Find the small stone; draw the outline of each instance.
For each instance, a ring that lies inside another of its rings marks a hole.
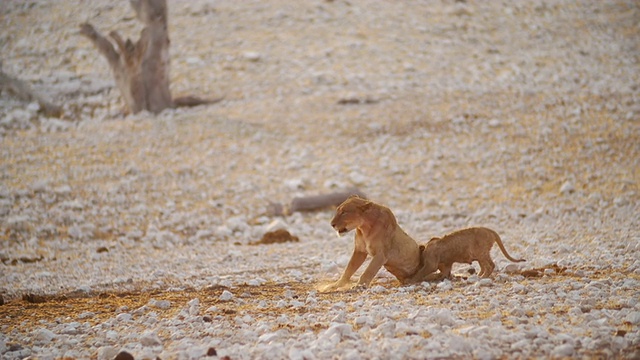
[[[207,351],[207,356],[217,356],[217,352],[215,348],[214,347],[210,347]]]
[[[68,233],[71,238],[78,239],[84,239],[93,237],[95,230],[95,226],[89,222],[84,224],[71,226],[68,230]]]
[[[132,320],[132,315],[128,313],[121,313],[116,316],[116,320],[123,322],[128,322]]]
[[[225,225],[220,225],[215,228],[214,234],[219,238],[226,238],[230,237],[233,233],[233,230],[232,230],[228,227]]]
[[[243,57],[247,60],[251,62],[258,62],[261,58],[262,57],[260,53],[251,51],[250,51],[243,53]]]
[[[625,321],[627,321],[633,325],[640,325],[640,311],[636,311],[628,314],[625,319]]]
[[[152,307],[165,310],[169,308],[170,308],[171,304],[170,301],[166,300],[162,300],[150,299],[148,304],[151,308]]]
[[[501,125],[501,121],[498,119],[494,119],[496,118],[489,120],[488,125],[493,128],[499,127]]]
[[[437,284],[436,287],[439,291],[447,291],[452,289],[453,287],[450,281],[446,280]]]
[[[158,346],[162,345],[162,342],[158,335],[154,332],[145,332],[139,339],[141,345],[146,346]]]
[[[519,293],[526,292],[526,287],[523,285],[518,283],[514,283],[512,287],[512,288],[515,293]]]
[[[563,358],[572,356],[574,352],[574,346],[570,344],[565,344],[557,346],[556,346],[551,353],[552,357],[556,357]]]
[[[56,195],[63,196],[69,195],[71,192],[71,187],[68,185],[63,185],[54,189],[53,191]]]
[[[629,204],[629,202],[626,198],[622,197],[616,197],[613,202],[617,206],[621,206],[619,207],[625,206]]]
[[[43,343],[47,343],[55,339],[56,335],[51,331],[47,329],[42,328],[35,330],[33,333],[33,339],[38,342]]]
[[[626,113],[625,118],[628,121],[633,121],[634,119],[636,120],[640,117],[636,118],[635,113],[632,111],[630,111]]]
[[[467,277],[467,282],[470,284],[476,283],[476,282],[480,281],[480,277],[476,274],[472,274],[474,275],[470,275],[468,279]]]
[[[360,185],[362,185],[368,183],[370,179],[366,176],[356,171],[352,171],[349,175],[349,178],[353,184]]]
[[[303,275],[303,273],[299,270],[290,270],[288,273],[289,275],[297,280],[299,280]]]
[[[26,108],[27,110],[33,113],[35,113],[39,111],[41,107],[39,103],[37,102],[32,102],[28,104]]]
[[[281,229],[286,230],[287,226],[287,225],[283,220],[279,219],[276,219],[271,222],[265,227],[265,232],[272,232],[276,230],[280,230]]]
[[[266,280],[265,280],[261,278],[257,278],[255,279],[250,279],[246,284],[250,286],[259,286],[264,284],[265,282],[266,284]]]
[[[583,312],[582,311],[579,307],[574,307],[569,310],[568,314],[572,316],[572,317],[576,317],[582,315]]]
[[[69,335],[77,335],[79,332],[78,327],[81,327],[80,323],[76,322],[72,322],[72,323],[65,324],[63,328],[58,331],[62,334]]]
[[[188,309],[190,315],[197,315],[199,311],[200,302],[199,298],[194,298],[187,303]]]
[[[133,240],[138,240],[142,238],[144,234],[141,230],[137,229],[131,231],[126,234],[126,237]]]
[[[338,314],[331,319],[331,322],[336,323],[346,323],[346,313],[343,311],[339,311]]]
[[[427,311],[427,316],[430,317],[430,321],[438,324],[448,326],[452,326],[456,323],[456,319],[450,309],[442,308],[434,308]]]
[[[520,266],[517,264],[509,264],[505,266],[504,271],[505,272],[509,274],[517,273],[520,272]]]
[[[365,316],[360,316],[355,318],[355,324],[359,326],[369,325],[374,324],[372,317],[364,315]]]
[[[115,358],[118,353],[118,349],[114,347],[110,346],[102,346],[104,347],[100,347],[97,351],[97,359],[100,360],[111,360]]]
[[[214,236],[214,232],[211,230],[206,229],[202,229],[197,231],[194,237],[199,240],[206,240],[211,238]]]
[[[78,319],[89,319],[94,317],[96,313],[87,311],[88,312],[84,312],[78,315]]]
[[[574,186],[570,181],[566,181],[565,184],[564,182],[560,188],[560,192],[564,195],[573,193],[575,191],[575,187]]]
[[[262,335],[258,338],[258,342],[261,343],[270,343],[276,340],[280,337],[280,334],[278,332],[274,332],[272,333],[267,333]]]
[[[202,63],[202,61],[199,57],[195,56],[193,57],[189,57],[185,59],[185,62],[190,65],[198,65]]]
[[[87,294],[91,293],[91,287],[87,285],[81,285],[83,286],[79,286],[76,290],[76,292],[80,293]]]
[[[35,192],[36,193],[41,193],[46,191],[48,187],[48,181],[46,180],[40,180],[38,181],[37,181],[31,185],[31,190]]]
[[[230,292],[226,290],[224,290],[221,295],[220,294],[219,300],[224,301],[229,301],[233,299],[234,295]]]
[[[356,337],[350,324],[342,323],[332,323],[326,331],[320,335],[320,339],[324,337],[329,338],[334,334],[338,336],[338,339],[349,338],[354,338]]]

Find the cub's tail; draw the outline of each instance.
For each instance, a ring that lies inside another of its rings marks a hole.
[[[527,260],[523,259],[516,259],[514,258],[508,253],[503,244],[500,237],[495,231],[488,229],[492,234],[494,237],[495,242],[496,242],[504,256],[509,260],[513,262],[524,262]]]

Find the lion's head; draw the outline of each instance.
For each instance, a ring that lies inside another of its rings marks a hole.
[[[360,226],[365,220],[364,214],[367,209],[369,209],[371,202],[356,195],[352,195],[340,205],[336,210],[336,214],[331,222],[332,227],[337,231],[340,236]]]

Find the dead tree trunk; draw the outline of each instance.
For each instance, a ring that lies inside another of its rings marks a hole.
[[[116,84],[129,111],[135,113],[145,110],[155,113],[174,106],[192,106],[214,102],[218,100],[204,100],[193,97],[188,97],[188,102],[181,99],[172,99],[170,88],[169,68],[170,70],[169,41],[167,22],[167,7],[166,0],[130,0],[130,4],[136,13],[136,18],[144,24],[139,40],[134,43],[128,38],[125,42],[115,30],[109,33],[110,40],[98,33],[91,24],[85,23],[80,26],[80,34],[88,38],[107,60],[115,79]]]

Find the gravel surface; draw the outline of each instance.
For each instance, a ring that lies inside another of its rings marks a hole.
[[[77,32],[79,23],[90,20],[101,32],[116,30],[135,38],[140,29],[127,5],[105,1],[0,1],[0,45],[4,71],[31,83],[40,94],[65,107],[64,119],[43,119],[36,104],[25,104],[0,93],[0,295],[0,353],[4,359],[111,358],[123,350],[137,358],[187,359],[214,356],[237,359],[565,358],[569,357],[640,358],[640,7],[636,1],[440,1],[418,2],[364,1],[169,1],[173,93],[226,98],[216,105],[166,111],[158,115],[125,115],[105,61]],[[401,226],[419,242],[468,226],[486,226],[497,230],[511,255],[528,261],[512,265],[494,248],[497,268],[491,279],[479,279],[467,265],[456,265],[454,281],[403,287],[384,270],[366,291],[318,293],[318,285],[337,279],[352,252],[352,235],[337,238],[329,223],[333,211],[299,213],[283,218],[268,216],[269,203],[343,189],[353,185],[394,211]],[[269,229],[285,227],[299,242],[252,246]]]

